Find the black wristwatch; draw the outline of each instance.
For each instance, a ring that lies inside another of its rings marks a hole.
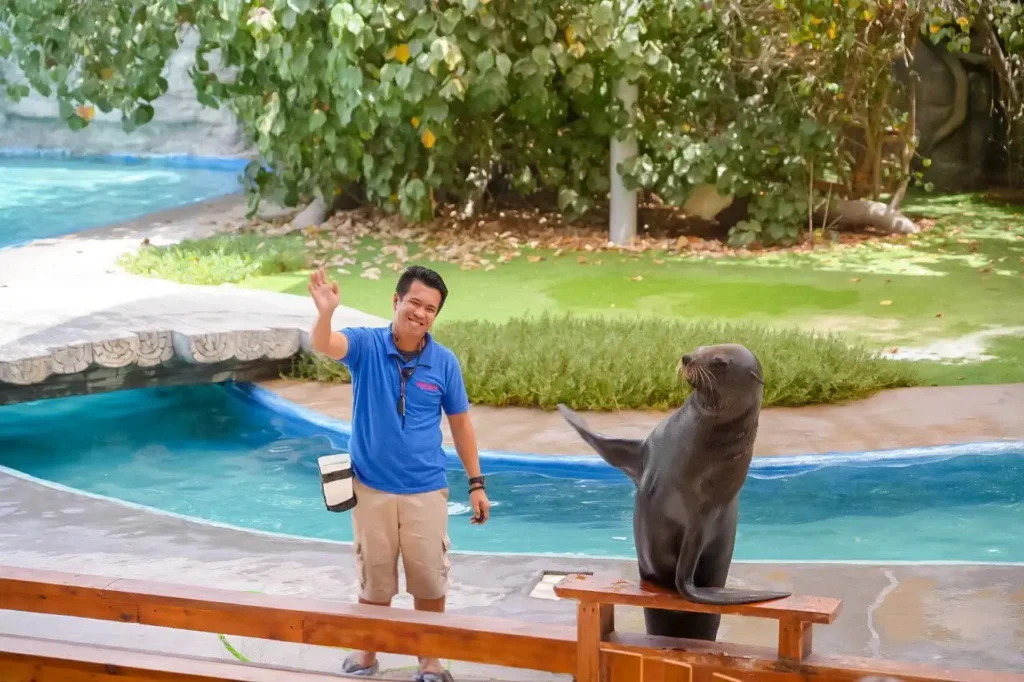
[[[471,493],[477,490],[483,490],[485,487],[485,479],[483,475],[469,478],[469,492]]]

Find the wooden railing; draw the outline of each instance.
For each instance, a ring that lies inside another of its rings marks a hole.
[[[811,625],[830,623],[839,612],[839,601],[797,596],[758,605],[720,608],[692,604],[671,593],[624,581],[573,575],[556,587],[556,594],[579,601],[578,628],[454,614],[435,614],[346,603],[0,566],[0,609],[98,619],[283,641],[434,657],[574,675],[579,682],[857,682],[872,676],[890,676],[902,682],[1024,682],[1024,675],[986,671],[960,671],[868,659],[817,656],[811,652]],[[332,676],[255,665],[4,635],[0,640],[0,681],[13,682],[44,680],[119,680],[295,682],[336,679]],[[777,651],[721,643],[686,641],[615,632],[612,608],[616,603],[777,619],[780,625],[780,645]]]
[[[70,616],[308,644],[373,650],[390,653],[426,656],[560,673],[575,671],[576,637],[574,628],[483,617],[440,614],[295,597],[266,595],[211,588],[6,567],[0,567],[0,609]]]

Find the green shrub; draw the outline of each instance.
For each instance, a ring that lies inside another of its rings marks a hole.
[[[731,230],[733,244],[788,242],[801,237],[811,199],[825,199],[816,187],[828,181],[845,197],[878,196],[911,179],[917,141],[905,105],[914,95],[897,77],[896,61],[915,67],[906,50],[917,41],[954,52],[970,52],[972,45],[996,45],[992,70],[1010,139],[1021,140],[1024,100],[1016,94],[1024,72],[1024,14],[1015,0],[985,2],[689,0],[619,3],[603,0],[533,0],[529,2],[370,0],[243,2],[235,0],[107,0],[103,2],[10,0],[0,3],[0,57],[12,66],[0,72],[0,89],[14,102],[34,92],[57,100],[59,116],[71,130],[85,129],[100,113],[119,114],[126,132],[149,124],[169,87],[167,64],[186,36],[196,41],[190,74],[199,103],[232,111],[257,156],[244,173],[254,209],[262,197],[291,207],[315,194],[329,202],[343,189],[356,183],[367,200],[412,219],[431,217],[437,200],[479,203],[503,185],[526,195],[556,198],[559,209],[572,216],[604,201],[610,187],[609,137],[633,132],[639,153],[622,164],[627,181],[651,191],[669,205],[680,205],[702,183],[751,200],[750,218]],[[631,123],[614,92],[620,78],[638,84],[635,120]]]
[[[436,328],[436,339],[453,349],[461,362],[470,399],[475,404],[553,408],[560,402],[581,410],[668,409],[682,404],[690,389],[675,378],[679,356],[701,345],[731,342],[743,343],[759,357],[766,375],[764,406],[795,406],[838,402],[865,397],[881,389],[917,385],[917,379],[910,365],[877,357],[837,335],[814,334],[796,330],[773,330],[748,324],[671,321],[657,318],[611,319],[565,315],[515,319],[503,324],[474,321],[444,323]],[[343,365],[317,357],[302,357],[293,367],[292,376],[322,381],[345,382],[351,380]]]
[[[186,284],[213,285],[238,282],[252,277],[302,269],[305,265],[304,244],[300,236],[267,238],[256,235],[218,235],[204,240],[188,240],[169,246],[145,247],[135,253],[123,255],[117,262],[130,273],[166,279]]]

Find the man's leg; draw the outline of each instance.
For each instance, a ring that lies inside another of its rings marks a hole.
[[[448,557],[449,539],[447,535],[448,512],[447,508],[448,490],[444,489],[427,493],[402,496],[399,507],[400,547],[408,592],[414,597],[415,609],[423,611],[444,612],[449,583],[450,562]],[[420,658],[420,671],[424,673],[440,673],[445,670],[440,661],[434,658]]]
[[[357,498],[357,505],[352,509],[353,544],[360,587],[359,603],[380,606],[389,606],[398,589],[397,561],[399,552],[398,520],[399,496],[377,491],[362,484],[353,477],[353,489]],[[350,674],[362,672],[371,674],[375,673],[376,651],[357,651],[348,656],[343,669]]]

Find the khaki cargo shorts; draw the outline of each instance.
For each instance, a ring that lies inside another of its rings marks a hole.
[[[358,501],[352,511],[353,543],[360,588],[360,596],[363,600],[378,603],[387,603],[398,593],[397,560],[401,554],[405,575],[407,592],[419,599],[438,599],[448,594],[450,563],[448,555],[450,543],[447,533],[448,513],[448,489],[416,494],[395,494],[379,491],[361,483],[354,477],[352,486]]]

